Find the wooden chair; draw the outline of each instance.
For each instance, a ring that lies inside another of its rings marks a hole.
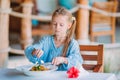
[[[91,11],[90,14],[90,37],[91,41],[95,41],[94,38],[94,37],[106,35],[110,35],[111,36],[111,40],[113,44],[115,41],[115,30],[116,18],[114,17],[106,16],[99,13],[98,13]],[[94,2],[93,7],[103,10],[108,12],[112,12],[115,13],[117,9],[117,1],[109,1],[107,2]]]
[[[79,48],[80,46],[80,50],[84,61],[83,66],[86,70],[92,70],[94,72],[103,72],[103,45],[80,45]],[[93,64],[92,61],[96,61],[96,64]],[[97,52],[97,54],[96,54],[92,52]],[[89,63],[86,62],[89,61]],[[90,62],[91,60],[91,64]]]

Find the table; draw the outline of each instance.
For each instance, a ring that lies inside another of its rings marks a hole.
[[[65,71],[56,71],[48,75],[37,77],[33,77],[24,75],[23,73],[18,71],[14,69],[8,69],[4,68],[6,69],[0,69],[0,80],[117,80],[116,76],[114,74],[110,73],[89,73],[88,75],[80,76],[80,77],[76,79],[77,78],[73,79],[67,78],[67,75]]]

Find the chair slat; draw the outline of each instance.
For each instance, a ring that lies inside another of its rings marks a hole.
[[[92,60],[97,60],[97,55],[82,55],[83,59],[85,60],[89,60],[94,61]]]
[[[96,65],[91,65],[83,64],[83,67],[87,70],[94,70],[94,69]]]
[[[95,45],[89,45],[91,46],[85,45],[81,45],[79,45],[83,47],[80,47],[80,50],[83,51],[98,51],[100,49],[99,46]]]

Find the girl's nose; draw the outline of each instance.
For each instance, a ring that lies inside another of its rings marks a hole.
[[[56,28],[57,29],[59,29],[59,25],[57,23]]]

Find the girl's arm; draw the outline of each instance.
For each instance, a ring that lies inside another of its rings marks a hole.
[[[45,42],[45,38],[44,37],[39,41],[40,42],[34,45],[28,46],[25,50],[25,54],[29,61],[33,63],[36,63],[37,59],[39,63],[41,63],[40,60],[41,58],[42,60],[42,56],[39,58],[36,57],[38,56],[33,56],[32,51],[33,53],[34,49],[38,49],[43,50],[43,46]]]

